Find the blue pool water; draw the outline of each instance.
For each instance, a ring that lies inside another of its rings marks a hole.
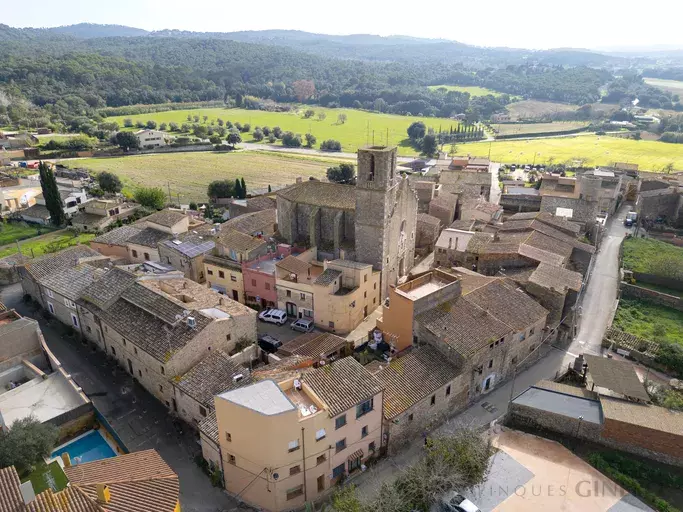
[[[52,452],[51,457],[59,457],[64,451],[68,453],[73,464],[83,463],[113,457],[117,454],[114,451],[102,436],[99,431],[94,430],[85,435]]]

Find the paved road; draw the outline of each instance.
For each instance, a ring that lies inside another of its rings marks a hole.
[[[498,182],[499,171],[501,164],[492,162],[490,165],[491,181],[491,190],[489,202],[496,204],[499,204],[502,192],[501,190],[499,180]]]
[[[22,314],[37,319],[49,348],[110,423],[132,452],[152,448],[156,449],[179,476],[181,505],[184,512],[218,512],[238,510],[237,502],[221,490],[212,486],[209,480],[194,462],[194,458],[200,451],[197,436],[184,424],[181,432],[176,428],[165,407],[145,390],[134,382],[125,371],[105,358],[102,354],[77,341],[64,336],[57,320],[46,322],[42,316],[31,310],[23,303],[21,286],[17,284],[0,289],[0,301]]]

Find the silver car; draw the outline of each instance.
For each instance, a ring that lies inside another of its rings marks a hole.
[[[447,493],[436,503],[431,507],[430,512],[481,512],[479,508],[472,502],[460,494],[454,491],[452,491]]]
[[[313,321],[305,319],[298,319],[290,324],[291,329],[294,330],[305,333],[311,332],[314,327]]]

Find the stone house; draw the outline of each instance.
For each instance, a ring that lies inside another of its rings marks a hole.
[[[211,289],[228,296],[238,302],[245,304],[245,294],[242,268],[241,264],[227,258],[220,257],[209,254],[205,254],[202,261],[206,282]]]
[[[397,151],[395,147],[370,147],[358,149],[358,178],[355,186],[314,181],[300,182],[277,192],[277,208],[279,233],[291,244],[299,241],[308,247],[317,247],[319,255],[327,259],[343,259],[368,263],[381,272],[382,298],[388,294],[389,286],[395,284],[399,278],[406,275],[413,266],[418,202],[417,198],[407,179],[401,176],[396,169]]]
[[[439,176],[439,182],[443,193],[451,193],[460,195],[462,198],[473,199],[477,199],[481,198],[486,201],[490,201],[491,183],[491,175],[488,171],[488,164],[485,170],[480,171],[476,170],[454,170],[446,169],[441,172]]]
[[[99,253],[117,260],[129,261],[129,256],[128,243],[131,238],[137,235],[143,230],[138,227],[133,225],[126,225],[99,235],[89,242],[90,247]]]
[[[434,254],[434,267],[444,267],[467,266],[468,261],[467,250],[469,242],[475,235],[475,231],[457,229],[451,228],[447,228],[442,231],[435,245]],[[488,238],[492,235],[486,234],[485,237]]]
[[[310,332],[301,335],[283,344],[275,354],[282,359],[294,356],[313,359],[316,366],[332,362],[352,354],[353,350],[353,343],[339,336],[330,333]]]
[[[127,249],[128,261],[135,263],[143,263],[147,261],[159,262],[160,258],[158,246],[162,241],[173,239],[174,235],[165,231],[163,231],[150,227],[141,230],[137,233],[128,238],[126,245]]]
[[[416,248],[423,249],[427,252],[431,252],[441,232],[442,227],[443,227],[440,219],[424,213],[419,213],[417,216],[416,229]]]
[[[643,180],[641,184],[637,202],[637,210],[642,220],[654,221],[658,218],[663,218],[674,227],[679,227],[683,226],[683,187],[676,182],[672,182],[660,180]]]
[[[197,230],[182,234],[173,239],[162,241],[158,246],[160,261],[182,272],[185,277],[201,284],[206,282],[206,277],[204,265],[204,259],[205,255],[212,253],[215,247],[214,237],[215,229],[206,224],[206,227],[200,232]]]
[[[449,226],[455,219],[457,215],[458,195],[453,193],[442,193],[430,202],[428,211],[429,215],[440,219],[443,226]]]
[[[416,180],[411,183],[415,190],[418,200],[418,211],[422,213],[428,213],[430,203],[437,197],[438,197],[441,191],[441,185],[434,181]]]
[[[276,206],[276,201],[274,197],[263,195],[240,200],[241,199],[232,199],[229,205],[229,211],[230,219],[233,219],[239,216],[250,213],[266,210],[275,210]]]
[[[166,209],[156,212],[137,221],[135,224],[144,228],[149,228],[168,233],[172,235],[178,235],[182,233],[186,233],[190,228],[191,220],[189,216],[179,211],[171,210]]]
[[[138,205],[116,200],[105,200],[100,199],[88,201],[85,205],[79,212],[74,214],[71,219],[71,225],[76,229],[87,232],[100,232],[118,220],[122,220],[131,216],[139,207]]]
[[[527,292],[534,297],[544,307],[549,311],[548,320],[548,325],[555,326],[564,318],[567,325],[571,324],[576,313],[573,309],[576,302],[583,283],[582,275],[577,272],[563,268],[541,263],[530,276],[526,288]]]
[[[224,222],[221,226],[221,230],[226,229],[232,229],[248,235],[266,238],[272,237],[277,232],[277,217],[275,207],[274,204],[267,209],[261,209],[243,214]]]
[[[312,284],[323,271],[322,266],[312,265],[311,260],[316,251],[310,250],[298,256],[290,255],[275,263],[275,275],[278,309],[286,311],[288,316],[294,318],[304,318],[313,320],[314,314],[314,298]]]
[[[347,357],[324,367],[304,372],[297,377],[279,381],[265,380],[215,396],[216,425],[216,440],[220,447],[221,463],[227,491],[240,494],[244,501],[263,510],[276,512],[300,508],[308,501],[314,501],[323,496],[343,477],[361,471],[361,465],[378,452],[382,437],[382,412],[383,392],[379,381],[352,357]],[[264,468],[277,468],[277,472],[263,471]]]
[[[460,208],[459,218],[466,220],[477,220],[486,223],[499,223],[502,216],[503,210],[498,204],[491,203],[480,199],[478,200],[468,200],[464,201]]]
[[[166,146],[167,142],[166,138],[168,137],[166,133],[159,130],[146,129],[135,131],[134,134],[138,140],[140,148],[145,149],[151,149]]]
[[[337,333],[344,334],[351,332],[373,311],[380,305],[380,272],[376,270],[368,263],[361,263],[348,260],[335,260],[324,263],[324,270],[313,283],[314,302],[315,306],[314,319],[316,326],[321,329]]]

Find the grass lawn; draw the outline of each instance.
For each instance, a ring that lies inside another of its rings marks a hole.
[[[94,238],[95,234],[82,233],[76,236],[71,232],[64,230],[60,230],[40,237],[36,237],[20,242],[21,250],[24,255],[36,257],[44,254],[55,248],[62,249],[71,246],[77,245],[78,243],[85,244]],[[0,248],[0,258],[8,256],[17,253],[17,245],[13,243]]]
[[[683,247],[678,247],[674,245],[653,239],[641,238],[629,238],[624,241],[624,256],[623,263],[625,269],[637,272],[646,273],[657,273],[657,268],[652,265],[664,258],[675,263],[679,268],[683,268]]]
[[[30,480],[33,486],[34,491],[36,495],[48,489],[52,489],[52,491],[57,492],[62,490],[67,487],[68,480],[64,472],[56,460],[48,465],[41,464],[29,475],[21,479],[22,483]]]
[[[468,92],[472,97],[479,96],[485,96],[487,95],[500,96],[505,93],[503,93],[486,88],[475,86],[467,86],[445,85],[432,85],[427,87],[431,90],[437,90],[444,87],[447,91]]]
[[[638,163],[641,171],[659,171],[671,162],[676,169],[683,169],[683,144],[668,144],[663,142],[626,139],[606,136],[586,135],[528,140],[503,140],[490,143],[485,141],[457,145],[459,152],[480,156],[488,156],[490,146],[492,160],[504,163],[531,164],[535,159],[536,163],[547,163],[551,157],[555,163],[561,163],[581,158],[585,159],[585,165],[612,165],[616,162]]]
[[[644,82],[652,86],[663,90],[668,91],[674,94],[683,94],[683,81],[669,80],[665,79],[651,78],[644,78]]]
[[[416,152],[410,145],[407,135],[407,129],[413,121],[423,121],[427,126],[438,130],[440,126],[445,130],[452,126],[455,128],[459,123],[450,119],[382,114],[351,109],[332,109],[314,106],[303,106],[295,111],[282,113],[240,109],[214,108],[180,110],[125,116],[113,116],[106,120],[118,122],[123,128],[124,119],[131,118],[133,122],[153,120],[159,124],[165,122],[187,123],[187,115],[198,115],[203,123],[203,115],[208,116],[208,124],[220,118],[225,121],[249,123],[252,130],[257,126],[279,126],[284,131],[291,131],[303,135],[309,132],[317,137],[317,147],[323,140],[332,139],[340,141],[344,152],[354,152],[357,148],[373,142],[373,131],[375,144],[387,145],[387,130],[389,144],[398,145],[401,154],[412,155]],[[303,111],[309,108],[313,109],[316,113],[312,118],[303,119]],[[338,114],[347,114],[347,121],[341,125],[337,123]],[[241,134],[246,143],[252,141],[251,134]],[[317,116],[321,111],[326,114],[325,120],[319,120]]]
[[[27,239],[54,231],[56,229],[51,227],[33,225],[23,222],[5,222],[0,224],[0,246],[10,244],[18,240],[23,240]]]
[[[194,152],[167,154],[155,154],[110,158],[85,159],[73,160],[72,165],[85,168],[96,172],[109,171],[119,175],[128,191],[140,186],[150,186],[161,187],[165,192],[169,182],[173,198],[179,193],[181,202],[194,200],[207,201],[206,191],[209,183],[214,180],[244,178],[248,190],[253,192],[266,191],[268,186],[276,187],[294,183],[298,176],[306,180],[310,177],[321,178],[325,177],[327,168],[349,160],[288,154],[248,151],[227,153],[205,152]],[[69,160],[61,162],[69,164]]]
[[[668,341],[683,345],[683,312],[662,306],[643,300],[622,298],[616,313],[613,326],[619,329],[649,340],[658,341]]]
[[[491,126],[496,130],[498,135],[524,134],[528,134],[532,135],[536,133],[559,132],[563,132],[585,127],[589,123],[581,122],[554,122],[550,123],[539,123],[517,124],[495,124]]]

